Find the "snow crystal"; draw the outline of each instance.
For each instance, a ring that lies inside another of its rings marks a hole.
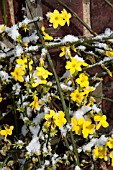
[[[21,55],[23,52],[23,48],[18,44],[16,47],[16,56],[21,56]]]
[[[73,36],[75,35],[67,35],[60,41],[64,44],[70,42],[70,43],[75,42],[79,40],[78,37]]]

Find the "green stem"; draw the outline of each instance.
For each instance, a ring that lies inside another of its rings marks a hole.
[[[4,161],[3,164],[3,168],[5,166],[7,162],[10,157],[11,156],[7,156]]]
[[[47,137],[46,147],[48,147],[49,137],[50,139],[51,128],[53,120],[51,118],[51,123],[49,128],[48,139]]]
[[[93,31],[81,18],[76,14],[78,13],[76,13],[64,3],[60,0],[57,0],[57,2],[70,12],[72,13],[83,26],[87,28],[86,29],[93,35],[95,36],[98,35],[94,32]]]
[[[16,108],[15,104],[14,97],[12,97],[13,99],[13,104],[14,116],[15,127],[16,133],[16,134],[17,139],[19,135],[18,132],[18,126],[17,117]]]
[[[61,100],[64,112],[65,112],[66,117],[68,124],[70,121],[69,116],[65,101],[63,95],[60,85],[60,83],[58,77],[56,73],[56,71],[53,64],[51,57],[48,51],[47,46],[46,46],[42,35],[41,34],[40,30],[37,23],[34,22],[38,35],[42,43],[43,49],[44,47],[47,51],[47,58],[50,66],[53,72],[57,85],[57,86]],[[76,156],[76,160],[75,164],[79,165],[78,166],[80,165],[79,160],[78,153],[74,139],[72,131],[70,131],[70,135],[71,139],[74,152]],[[28,0],[26,0],[27,4],[27,5],[30,11],[30,6]],[[32,17],[34,16],[32,15],[31,15]],[[30,12],[31,14],[31,11]]]
[[[103,0],[112,8],[113,8],[113,4],[108,0]]]
[[[109,98],[105,97],[92,95],[93,97],[98,98],[109,101],[109,102],[113,102],[113,100]]]
[[[7,25],[7,18],[6,5],[6,0],[2,0],[2,6],[3,16],[4,24]]]

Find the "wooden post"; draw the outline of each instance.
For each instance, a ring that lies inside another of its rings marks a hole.
[[[90,0],[82,0],[83,4],[83,21],[90,27],[91,27],[90,14]],[[89,37],[92,36],[90,32],[84,27],[83,28],[83,34],[85,37]]]
[[[16,24],[15,23],[14,8],[13,0],[8,0],[9,9],[11,21],[12,25]]]

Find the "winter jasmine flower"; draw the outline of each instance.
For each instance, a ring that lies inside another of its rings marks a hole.
[[[106,120],[106,115],[101,115],[103,116],[97,115],[95,115],[94,118],[95,121],[98,122],[99,122],[96,126],[96,130],[97,130],[102,126],[105,128],[107,128],[109,125],[107,121]]]
[[[111,151],[109,155],[111,159],[111,166],[113,166],[113,151]]]
[[[52,73],[51,73],[47,70],[42,67],[36,67],[37,71],[36,76],[43,77],[41,78],[45,79],[50,75],[52,75]]]
[[[101,146],[99,147],[95,147],[94,151],[93,149],[94,155],[94,159],[101,158],[99,159],[104,159],[106,162],[108,158],[107,157],[107,148],[105,146]]]
[[[71,58],[71,61],[67,61],[66,65],[66,69],[69,69],[71,74],[78,73],[76,72],[82,71],[81,65],[82,66],[86,66],[84,67],[88,66],[88,64],[84,62],[82,62],[78,60],[75,58]]]
[[[81,88],[86,87],[90,86],[89,85],[88,76],[86,74],[82,73],[78,76],[80,77],[76,79],[76,81],[80,86]]]
[[[60,24],[60,26],[64,26],[65,25],[65,21],[64,21],[62,16],[59,12],[59,11],[55,9],[53,13],[52,12],[48,13],[49,21],[49,22],[53,24],[53,28],[56,29]]]
[[[11,74],[15,80],[16,81],[23,82],[24,80],[23,75],[25,75],[25,71],[21,68],[19,67],[15,67],[14,72],[11,72]]]
[[[73,90],[75,91],[70,94],[71,100],[72,100],[78,103],[78,104],[82,104],[81,103],[84,97],[84,93],[83,92],[79,92],[77,88],[76,90]]]
[[[70,25],[70,21],[71,15],[72,14],[68,13],[67,12],[64,8],[61,12],[63,19],[67,24],[69,26]]]
[[[38,98],[35,94],[33,98],[34,98],[34,101],[29,105],[32,106],[32,109],[37,109],[39,106]]]
[[[14,128],[14,126],[9,126],[11,127],[5,126],[4,125],[5,130],[0,130],[0,135],[4,136],[4,140],[6,141],[7,135],[12,135],[12,131]]]
[[[108,142],[105,144],[111,149],[113,149],[113,138],[109,138]]]
[[[77,119],[73,117],[72,119],[71,117],[72,130],[73,132],[74,130],[77,135],[81,135],[82,129],[84,122],[84,118],[80,118],[79,120],[75,120]]]
[[[60,111],[57,113],[56,121],[55,119],[55,123],[60,129],[65,123],[66,125],[66,121],[67,122],[65,118],[64,119],[65,115],[64,112]]]
[[[89,134],[94,134],[94,130],[95,126],[94,123],[93,125],[91,119],[88,119],[88,120],[84,122],[83,127],[82,133],[84,138],[87,138]]]

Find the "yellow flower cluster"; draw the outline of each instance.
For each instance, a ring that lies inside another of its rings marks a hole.
[[[95,127],[97,131],[101,126],[105,128],[107,128],[109,125],[107,121],[106,122],[106,117],[105,115],[101,116],[99,115],[95,115],[94,117],[94,121],[96,121],[96,123],[94,124],[92,124],[92,120],[90,118],[87,120],[86,120],[83,118],[81,118],[77,120],[76,118],[72,117],[71,120],[72,127],[72,131],[75,131],[76,134],[79,135],[83,134],[83,137],[86,138],[87,138],[89,134],[94,134],[95,130]],[[113,140],[110,139],[110,141],[108,143],[109,146],[112,147],[113,147]]]
[[[104,146],[98,146],[100,147],[95,147],[94,152],[94,158],[97,159],[97,158],[104,159],[106,162],[108,158],[107,155],[107,148]]]
[[[89,134],[93,134],[94,132],[95,124],[92,124],[92,123],[91,119],[85,120],[84,118],[80,118],[78,121],[77,119],[73,117],[74,118],[71,118],[72,127],[72,131],[76,131],[74,132],[78,135],[84,134],[82,135],[84,136],[82,137],[87,138]]]
[[[57,125],[60,129],[63,125],[65,125],[67,121],[66,121],[64,112],[62,111],[60,111],[57,113],[56,114],[54,110],[50,110],[50,113],[45,115],[45,121],[46,119],[45,125],[50,126],[52,121],[52,124],[55,128]]]
[[[113,166],[113,149],[112,151],[113,147],[113,138],[110,137],[106,143],[105,145],[101,146],[96,146],[93,151],[94,158],[96,159],[100,158],[101,159],[105,159],[103,160],[108,161],[111,157],[111,166]]]
[[[94,87],[90,86],[89,87],[89,82],[88,77],[85,73],[81,73],[77,79],[75,81],[77,84],[77,89],[76,89],[70,94],[71,100],[75,101],[79,106],[80,104],[81,106],[82,102],[87,103],[87,98],[90,92],[94,91],[96,89]]]
[[[49,22],[53,24],[53,28],[55,29],[59,26],[64,26],[67,22],[68,27],[70,23],[71,14],[69,13],[67,13],[67,12],[64,8],[61,12],[60,14],[59,11],[55,9],[53,13],[52,12],[48,13],[49,21]]]
[[[24,80],[23,76],[25,75],[26,71],[25,69],[28,69],[30,73],[32,71],[32,67],[33,61],[31,58],[29,62],[27,58],[28,57],[24,57],[22,58],[18,58],[16,61],[16,63],[19,65],[15,67],[14,72],[11,72],[11,74],[15,80],[20,82],[24,82]]]

